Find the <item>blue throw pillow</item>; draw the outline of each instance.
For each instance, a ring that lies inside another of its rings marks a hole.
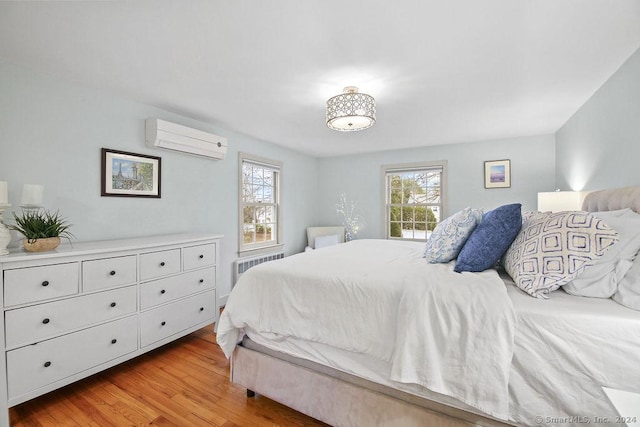
[[[504,205],[486,213],[480,223],[475,229],[463,247],[458,256],[454,271],[459,272],[465,271],[474,272],[483,271],[494,266],[507,250],[518,234],[522,225],[521,204],[514,204]]]

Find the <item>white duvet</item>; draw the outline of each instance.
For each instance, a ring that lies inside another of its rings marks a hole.
[[[260,265],[249,270],[234,287],[218,324],[217,339],[226,356],[230,357],[245,328],[258,332],[262,336],[276,341],[293,337],[367,355],[391,364],[390,380],[402,383],[417,384],[439,393],[454,397],[486,413],[502,419],[508,419],[509,407],[508,385],[515,331],[515,314],[504,284],[495,271],[489,270],[482,273],[454,273],[452,264],[428,264],[422,257],[423,244],[380,240],[359,240],[293,256]]]

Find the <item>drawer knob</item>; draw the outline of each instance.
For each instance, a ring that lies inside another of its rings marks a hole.
[[[201,312],[204,311],[204,307],[200,307],[200,310]]]
[[[204,257],[204,255],[202,254],[198,256],[200,257],[198,258],[203,259]]]
[[[41,285],[44,287],[48,286],[49,285],[49,281],[45,281],[47,280],[43,281]]]
[[[48,324],[50,321],[50,319],[48,318],[46,318],[42,320],[43,325],[44,324]]]
[[[160,266],[162,267],[165,266],[165,262],[163,261],[164,262],[160,262]]]
[[[161,294],[165,294],[166,290],[162,289],[160,292]]]
[[[117,341],[117,339],[112,339],[111,342],[111,344],[115,344]]]
[[[203,283],[204,281],[204,279],[200,279],[199,282],[199,283]]]
[[[164,322],[163,320],[161,323],[161,326],[165,326],[166,324],[165,320]]]
[[[117,303],[116,305],[116,302],[113,302],[109,305],[112,307],[116,307]]]
[[[51,366],[51,362],[49,361],[48,361],[44,363],[44,367],[49,367]]]
[[[117,272],[113,270],[108,273],[112,276],[114,276],[116,273]]]

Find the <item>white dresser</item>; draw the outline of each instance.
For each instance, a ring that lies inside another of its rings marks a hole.
[[[198,234],[184,234],[130,239],[64,244],[54,251],[41,253],[16,252],[0,257],[3,313],[0,331],[3,350],[0,354],[0,426],[8,425],[8,408],[130,359],[217,321],[219,313],[216,292],[218,272],[220,235]]]

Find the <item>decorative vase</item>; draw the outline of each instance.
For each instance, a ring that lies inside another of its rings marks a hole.
[[[58,247],[60,243],[60,237],[53,237],[49,238],[38,239],[31,241],[27,239],[23,239],[23,246],[26,252],[38,252],[49,251],[54,249]]]

